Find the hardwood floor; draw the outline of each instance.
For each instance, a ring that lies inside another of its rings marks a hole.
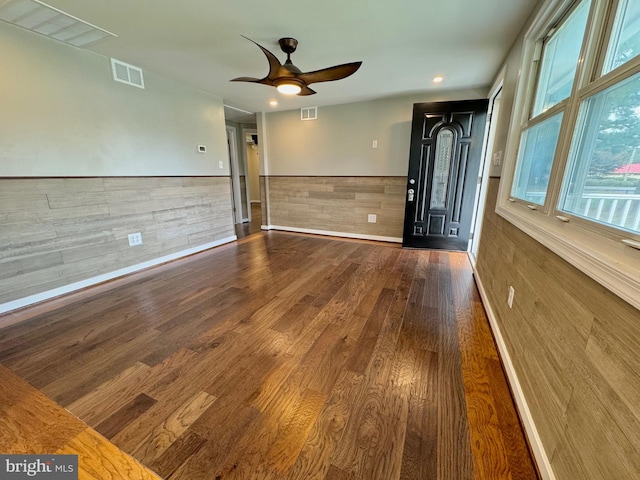
[[[0,384],[2,388],[2,395],[0,399],[0,453],[5,454],[69,454],[78,455],[78,478],[84,480],[120,479],[125,478],[129,480],[158,480],[159,477],[120,450],[85,424],[4,367],[0,365]]]
[[[261,208],[261,204],[257,203],[250,203],[251,211],[251,221],[249,222],[234,225],[237,238],[239,239],[261,232],[262,216]]]
[[[465,254],[413,250],[373,243],[269,232],[176,262],[169,268],[59,308],[0,331],[0,361],[162,477],[172,479],[382,479],[537,479]]]

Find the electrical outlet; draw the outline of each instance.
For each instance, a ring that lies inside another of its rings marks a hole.
[[[511,286],[509,286],[509,291],[507,303],[510,309],[511,307],[512,309],[515,292],[514,288]]]
[[[129,246],[134,246],[141,245],[143,244],[142,237],[141,233],[139,232],[137,233],[133,233],[128,235]]]
[[[377,223],[377,215],[375,214],[369,214],[368,217],[368,223]]]
[[[219,161],[219,169],[223,169],[224,167],[223,161]]]

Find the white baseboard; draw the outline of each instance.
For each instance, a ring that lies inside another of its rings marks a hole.
[[[0,314],[21,308],[95,285],[142,270],[197,253],[237,240],[237,236],[234,235],[220,240],[174,253],[148,261],[94,277],[23,298],[0,304]]]
[[[515,399],[517,408],[526,433],[541,476],[543,480],[556,480],[551,464],[540,438],[514,367],[508,350],[500,329],[495,315],[492,309],[486,292],[475,268],[474,269],[474,277],[497,344],[499,349],[502,362],[506,371],[509,383]]]
[[[269,226],[262,225],[261,230],[275,230],[299,233],[304,233],[328,236],[375,241],[397,243],[402,243],[402,238],[370,235],[344,232],[337,232],[302,228],[273,225],[267,225]]]

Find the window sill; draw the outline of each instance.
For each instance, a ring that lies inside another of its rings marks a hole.
[[[615,294],[636,308],[640,310],[640,251],[626,245],[620,241],[614,240],[588,230],[572,222],[567,223],[539,212],[530,210],[520,205],[501,201],[496,210],[497,214],[549,249]]]

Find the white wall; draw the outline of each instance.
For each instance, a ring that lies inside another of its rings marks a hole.
[[[0,58],[3,64],[0,79],[0,176],[106,176],[229,175],[222,99],[193,89],[145,71],[145,90],[113,81],[109,58],[63,44],[0,21]],[[197,153],[197,144],[205,144],[209,150],[206,154]],[[218,162],[223,161],[223,168],[219,169]]]
[[[506,150],[507,139],[510,129],[510,125],[512,120],[513,104],[517,86],[520,75],[520,68],[524,42],[522,35],[514,44],[508,54],[503,67],[505,73],[499,112],[495,130],[495,136],[493,144],[493,151],[489,152],[491,156],[495,153],[502,152],[502,163],[504,163],[504,157]],[[502,165],[498,166],[492,165],[490,169],[490,177],[501,177]]]
[[[318,107],[318,121],[301,121],[300,110],[266,113],[267,150],[265,158],[268,163],[268,175],[351,176],[407,176],[413,103],[487,98],[488,88],[454,91],[397,97],[373,101],[323,107]],[[373,150],[372,143],[376,139],[379,147]]]

